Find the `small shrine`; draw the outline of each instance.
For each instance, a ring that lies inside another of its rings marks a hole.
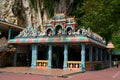
[[[63,13],[60,14],[55,14],[53,18],[48,20],[43,26],[44,30],[44,32],[40,32],[39,27],[37,30],[37,28],[35,29],[30,25],[22,31],[21,30],[20,34],[13,39],[11,39],[7,42],[10,44],[16,45],[16,56],[17,54],[17,53],[21,53],[25,52],[27,54],[31,54],[31,59],[30,57],[26,59],[29,59],[31,64],[30,63],[31,68],[41,68],[39,69],[45,68],[49,69],[56,68],[61,68],[64,70],[70,69],[71,70],[82,70],[80,71],[87,70],[91,70],[95,69],[95,65],[98,63],[101,64],[102,67],[105,67],[109,65],[109,64],[104,65],[104,60],[102,59],[106,59],[107,60],[106,56],[104,54],[106,46],[106,44],[102,37],[99,35],[93,32],[88,28],[86,30],[84,26],[79,29],[77,29],[77,25],[75,17],[69,17],[67,16]],[[16,57],[15,59],[15,65],[16,63]],[[23,48],[24,46],[24,50]]]
[[[18,35],[20,31],[24,29],[25,28],[23,28],[12,23],[5,21],[7,20],[1,19],[0,20],[0,67],[6,67],[14,65],[13,64],[13,57],[15,50],[14,46],[10,45],[7,44],[9,43],[7,43],[9,39],[10,39]]]

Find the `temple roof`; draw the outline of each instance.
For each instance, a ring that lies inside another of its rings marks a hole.
[[[7,29],[5,28],[9,27],[19,30],[23,30],[25,28],[12,24],[5,21],[0,21],[0,25],[1,27],[0,28],[4,29],[2,28]]]
[[[106,47],[106,45],[105,44],[95,40],[91,38],[87,37],[83,35],[78,35],[76,36],[64,36],[58,37],[60,36],[48,37],[38,37],[24,38],[20,38],[12,39],[7,42],[10,44],[39,44],[37,43],[42,44],[49,44],[47,43],[53,44],[57,44],[55,43],[59,44],[63,44],[65,43],[72,44],[76,44],[83,43],[83,42],[87,44],[91,44],[98,45],[102,47]]]
[[[7,21],[1,21],[0,19],[0,32],[6,34],[8,33],[9,28],[11,28],[13,33],[17,33],[23,30],[24,28],[21,27],[17,25],[15,25],[11,23],[5,22]]]
[[[36,28],[33,28],[32,25],[28,25],[23,31],[21,31],[19,35],[14,38],[16,39],[12,39],[7,42],[10,44],[43,44],[47,45],[48,43],[53,44],[75,44],[75,45],[85,42],[83,43],[97,45],[102,47],[106,47],[104,40],[103,41],[102,37],[95,33],[91,31],[89,30],[91,29],[86,29],[83,27],[77,31],[76,30],[76,22],[75,17],[68,17],[64,14],[55,14],[55,16],[51,19],[50,20],[49,24],[48,24],[44,26],[45,30],[44,32],[40,32],[40,30]]]

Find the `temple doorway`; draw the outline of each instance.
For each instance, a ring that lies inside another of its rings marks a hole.
[[[64,54],[64,47],[62,46],[56,46],[54,47],[53,48],[52,61],[52,67],[55,68],[63,68]]]

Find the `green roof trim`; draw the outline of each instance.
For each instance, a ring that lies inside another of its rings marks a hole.
[[[112,54],[115,55],[120,55],[120,50],[116,50],[112,51]]]

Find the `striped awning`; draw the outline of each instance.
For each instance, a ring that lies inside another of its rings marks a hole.
[[[12,39],[8,41],[9,44],[16,43],[14,44],[23,43],[65,43],[74,42],[72,43],[81,42],[89,42],[88,38],[83,36],[71,36],[73,37],[69,36],[63,36],[59,37],[44,37],[30,38],[20,38]]]
[[[42,44],[46,44],[50,43],[54,44],[58,43],[57,44],[61,43],[59,44],[64,43],[76,44],[84,42],[85,43],[89,43],[104,47],[106,47],[106,45],[100,42],[95,40],[82,35],[78,35],[80,36],[64,36],[58,37],[60,36],[48,37],[38,37],[34,38],[36,37],[32,38],[22,38],[10,39],[8,42],[8,44],[33,44],[37,43]]]

